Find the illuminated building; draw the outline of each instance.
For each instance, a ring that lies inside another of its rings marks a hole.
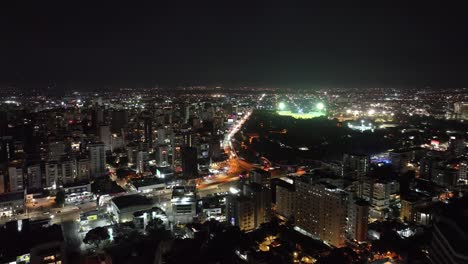
[[[61,184],[70,184],[74,182],[77,177],[77,167],[76,160],[72,158],[61,159],[61,165],[60,163],[61,170],[60,179]]]
[[[174,187],[172,193],[171,203],[171,207],[168,211],[168,216],[171,221],[176,224],[180,224],[191,223],[196,215],[196,201],[195,194],[191,191],[187,190],[183,186],[179,187]]]
[[[381,219],[385,218],[388,211],[389,211],[390,205],[398,202],[399,184],[397,181],[392,181],[376,180],[368,178],[363,182],[362,189],[362,198],[369,202],[371,206],[369,215],[374,218]]]
[[[307,176],[302,176],[296,181],[296,194],[294,208],[295,212],[294,215],[295,225],[306,233],[327,243],[337,247],[344,246],[345,240],[347,209],[347,195],[343,190],[339,189],[332,185],[321,182],[314,182],[314,178]]]
[[[425,213],[431,202],[431,198],[422,195],[418,193],[412,193],[401,198],[401,203],[400,218],[405,222],[412,223],[416,223],[418,224],[425,219],[421,219]]]
[[[27,175],[28,189],[38,189],[42,188],[42,177],[41,168],[40,164],[32,164],[27,167]]]
[[[455,103],[454,104],[454,113],[457,119],[467,120],[468,118],[468,102],[457,102]]]
[[[107,125],[100,125],[99,128],[99,140],[103,143],[105,147],[105,151],[107,151],[111,150],[112,143],[111,142],[111,136],[110,127]]]
[[[0,216],[10,216],[14,215],[18,212],[19,212],[23,211],[24,207],[25,198],[24,193],[25,195],[24,191],[18,191],[16,192],[12,192],[1,194],[0,195]]]
[[[150,149],[151,148],[153,147],[153,132],[152,119],[149,117],[145,117],[144,122],[144,132],[145,142],[147,142]]]
[[[226,218],[229,223],[234,226],[238,226],[242,231],[249,231],[255,229],[254,203],[253,200],[249,199],[248,197],[235,195],[228,195],[226,198]]]
[[[350,199],[349,201],[347,217],[347,227],[346,229],[347,233],[347,237],[352,241],[360,243],[367,241],[368,224],[369,208],[369,203],[363,200],[358,200]]]
[[[128,195],[116,197],[112,199],[110,205],[109,209],[118,223],[119,223],[132,221],[134,217],[134,213],[139,211],[151,209],[154,205],[152,201],[148,198],[142,195],[136,194],[131,194],[133,195]]]
[[[343,176],[350,179],[361,180],[366,177],[369,171],[370,165],[370,159],[369,155],[349,153],[345,153],[343,156]]]
[[[59,173],[60,175],[59,168],[59,164],[55,161],[50,161],[45,163],[45,173],[46,183],[46,187],[49,188],[56,186],[59,184]]]
[[[156,162],[157,166],[164,167],[169,166],[169,147],[166,145],[159,145],[156,149]]]
[[[9,164],[8,170],[9,180],[9,187],[10,192],[14,192],[23,190],[25,188],[23,178],[24,177],[23,172],[23,166],[22,162],[18,161],[14,161]]]
[[[253,201],[254,209],[254,223],[255,227],[257,227],[264,223],[270,222],[271,217],[271,190],[268,188],[257,183],[253,183],[249,184],[244,184],[243,189],[244,196],[248,197]]]
[[[98,143],[94,143],[89,145],[89,149],[90,171],[90,175],[92,178],[97,177],[103,176],[105,173],[106,168],[105,167],[105,148],[104,144],[102,142]]]
[[[295,188],[294,182],[292,178],[280,178],[276,183],[276,200],[275,207],[276,213],[284,217],[289,219],[294,213]]]
[[[258,227],[262,224],[270,221],[271,215],[271,193],[270,189],[257,183],[244,184],[242,191],[238,191],[227,196],[226,201],[226,218],[228,222],[235,226],[239,226],[241,230],[249,231]]]
[[[87,159],[82,158],[77,160],[77,180],[80,181],[88,181],[90,177],[90,175],[89,160]]]
[[[52,242],[40,244],[32,248],[30,252],[30,260],[32,264],[38,263],[53,264],[65,264],[69,263],[66,257],[65,243],[58,241],[56,242]]]
[[[149,163],[148,165],[149,160],[149,156],[148,152],[144,151],[139,151],[137,154],[136,165],[136,169],[137,173],[143,173],[147,171],[148,169]]]

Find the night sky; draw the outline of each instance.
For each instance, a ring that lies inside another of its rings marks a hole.
[[[34,5],[2,6],[0,20],[0,83],[21,86],[45,87],[52,83],[65,88],[92,87],[148,87],[157,85],[168,86],[195,84],[234,86],[242,85],[309,88],[326,87],[468,87],[468,35],[466,10],[460,6],[448,6],[445,0],[442,5],[432,5],[427,1],[424,5],[414,6],[391,4],[376,6],[377,1],[371,1],[373,6],[358,6],[355,0],[344,6],[335,1],[333,5],[281,5],[266,1],[262,4],[234,1],[221,1],[192,4],[139,4],[125,5],[112,2],[105,4],[71,4],[67,1],[47,5],[45,1],[35,1]]]

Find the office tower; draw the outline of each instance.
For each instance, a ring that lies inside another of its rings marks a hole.
[[[128,115],[126,111],[124,110],[114,110],[111,115],[111,131],[114,133],[119,133],[127,126],[128,122]]]
[[[347,212],[347,195],[343,190],[339,189],[332,185],[320,182],[314,182],[313,178],[308,176],[303,176],[296,180],[296,193],[294,209],[295,210],[294,217],[296,226],[306,233],[327,243],[337,247],[343,246],[345,241],[346,222]]]
[[[99,128],[99,140],[103,143],[105,147],[105,151],[110,151],[111,149],[111,136],[110,127],[107,125],[100,125]]]
[[[105,148],[104,144],[101,142],[97,143],[93,143],[89,145],[89,149],[90,171],[90,176],[91,178],[103,176],[104,175],[106,171],[105,162],[105,152],[104,148]]]
[[[350,197],[349,202],[348,208],[347,227],[347,236],[349,240],[359,243],[367,242],[368,225],[369,207],[369,203],[364,200],[359,199],[355,200]]]
[[[88,159],[78,159],[77,162],[77,180],[80,182],[85,182],[89,181],[90,177],[90,164]]]
[[[76,160],[73,158],[66,158],[61,161],[61,183],[64,185],[70,184],[74,183],[76,178],[77,178],[77,167]]]
[[[160,145],[157,147],[156,154],[156,160],[157,166],[164,167],[169,166],[169,161],[168,163],[169,155],[169,149],[167,145]]]
[[[238,226],[242,231],[249,231],[255,229],[255,224],[254,209],[255,205],[253,200],[241,195],[241,196],[231,194],[226,197],[226,218],[229,223],[234,226]]]
[[[148,166],[149,157],[148,152],[144,151],[139,151],[137,154],[137,164],[136,169],[137,167],[137,173],[143,173],[148,170]]]
[[[198,177],[198,166],[197,153],[197,149],[193,147],[183,147],[182,150],[181,154],[182,160],[182,166],[183,176],[187,178],[194,178]]]
[[[10,162],[8,169],[9,179],[9,188],[10,192],[20,191],[24,189],[24,183],[23,176],[24,178],[23,171],[23,165],[21,161],[12,161],[14,162]]]
[[[42,188],[42,177],[41,168],[40,164],[31,164],[27,166],[27,175],[28,189],[38,189]]]
[[[153,147],[153,135],[152,120],[150,117],[146,117],[144,120],[144,132],[145,142],[147,142],[150,149],[151,148]]]
[[[61,175],[60,174],[60,167],[57,161],[50,161],[45,164],[45,170],[46,186],[47,188],[51,188],[56,187],[60,185],[59,180]]]
[[[295,191],[295,187],[294,182],[292,178],[283,177],[276,181],[276,187],[275,185],[276,193],[276,199],[275,206],[277,214],[287,219],[289,219],[293,216],[294,212]]]
[[[343,156],[343,176],[346,178],[356,180],[361,180],[365,177],[366,177],[369,171],[370,163],[370,158],[368,155],[360,154],[355,154],[345,153]]]

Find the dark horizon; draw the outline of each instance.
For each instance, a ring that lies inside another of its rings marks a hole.
[[[468,86],[468,77],[466,27],[468,23],[462,8],[430,5],[397,7],[393,4],[359,8],[350,5],[331,7],[318,4],[304,6],[296,5],[287,7],[271,3],[242,5],[214,4],[193,4],[132,6],[118,5],[68,6],[64,4],[46,4],[41,2],[33,5],[23,6],[12,4],[4,9],[1,48],[3,52],[0,69],[0,85],[41,88],[53,84],[64,89],[112,87],[172,87],[180,85],[218,85],[226,87],[244,86],[302,88],[341,87],[409,87],[422,88],[427,86],[444,88]]]

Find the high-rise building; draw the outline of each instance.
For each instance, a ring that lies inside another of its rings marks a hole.
[[[94,143],[89,145],[89,149],[90,171],[90,175],[92,178],[97,177],[103,176],[104,175],[106,171],[105,162],[105,148],[104,143],[100,142],[98,143]]]
[[[2,136],[4,137],[0,137],[0,163],[8,162],[14,159],[15,155],[15,149],[13,141],[13,138],[10,136]]]
[[[157,147],[156,156],[156,162],[157,166],[164,167],[170,166],[169,165],[169,149],[167,145],[160,145]]]
[[[56,187],[60,185],[60,184],[59,180],[61,176],[60,173],[61,171],[58,162],[54,161],[50,161],[45,164],[45,172],[46,186],[47,188]]]
[[[451,136],[450,140],[449,141],[449,150],[456,156],[461,156],[465,154],[466,150],[466,145],[463,136],[458,135],[460,136]]]
[[[183,147],[182,150],[181,154],[182,158],[182,166],[183,176],[187,178],[194,178],[198,177],[198,166],[197,153],[197,149],[193,147]]]
[[[158,144],[162,145],[166,144],[166,132],[165,128],[162,127],[158,129],[157,132]]]
[[[468,102],[457,102],[455,103],[454,104],[454,113],[457,119],[467,120],[468,118]]]
[[[104,143],[105,149],[105,151],[107,151],[111,150],[112,145],[111,140],[111,134],[109,125],[107,125],[101,124],[99,127],[99,140]]]
[[[144,132],[145,142],[147,142],[150,149],[151,148],[153,147],[153,133],[152,120],[150,117],[146,117],[144,120]]]
[[[467,160],[463,160],[459,162],[458,169],[458,179],[464,181],[468,181],[468,162]]]
[[[315,180],[307,175],[301,177],[296,180],[296,193],[294,209],[295,211],[294,215],[295,225],[303,232],[311,236],[322,240],[327,243],[337,247],[343,246],[345,242],[346,223],[348,196],[344,191],[332,185],[321,182],[315,182]]]
[[[363,183],[363,194],[361,198],[369,202],[370,206],[370,216],[374,218],[381,219],[385,218],[389,211],[390,205],[395,204],[399,201],[399,183],[396,181],[376,180],[368,178]]]
[[[149,157],[148,152],[144,151],[139,151],[137,154],[137,161],[136,165],[137,173],[144,173],[148,168]]]
[[[295,187],[294,182],[292,178],[283,177],[276,181],[276,187],[275,185],[276,193],[276,199],[275,206],[277,214],[288,219],[289,219],[294,215]]]
[[[14,161],[10,163],[8,168],[10,192],[14,192],[23,190],[25,186],[24,185],[23,165],[21,161]]]
[[[255,227],[257,227],[264,223],[269,222],[271,218],[271,198],[272,194],[270,189],[257,183],[252,183],[250,184],[245,184],[243,187],[243,195],[249,198],[253,201],[254,209],[254,223]]]
[[[235,195],[228,195],[226,199],[226,218],[229,223],[234,226],[238,226],[242,231],[249,231],[255,229],[255,224],[254,207],[255,209],[254,201],[248,197]]]
[[[50,142],[48,148],[49,146],[49,151],[48,160],[54,161],[58,161],[65,153],[65,143],[62,141],[56,141],[54,142]]]
[[[468,243],[468,233],[465,228],[461,227],[468,221],[468,217],[463,217],[466,219],[459,219],[462,221],[456,221],[440,215],[433,226],[432,236],[428,252],[429,252],[430,262],[434,264],[442,264],[451,263],[455,264],[468,263],[468,252],[466,246]]]
[[[347,222],[347,237],[352,241],[359,243],[365,242],[367,241],[368,225],[369,207],[369,203],[364,200],[358,199],[360,200],[355,200],[351,198],[349,200]]]
[[[40,164],[31,164],[27,166],[27,175],[28,189],[38,189],[42,188],[42,177],[41,168]]]
[[[369,171],[370,165],[370,158],[368,155],[360,154],[355,154],[345,153],[343,156],[343,176],[346,178],[357,180],[361,180],[365,177],[366,177]]]
[[[77,162],[77,179],[80,183],[81,182],[89,181],[90,177],[90,164],[88,159],[78,159]]]
[[[72,158],[62,159],[60,166],[61,164],[61,183],[64,185],[70,184],[74,183],[77,178],[77,167],[76,160]]]

